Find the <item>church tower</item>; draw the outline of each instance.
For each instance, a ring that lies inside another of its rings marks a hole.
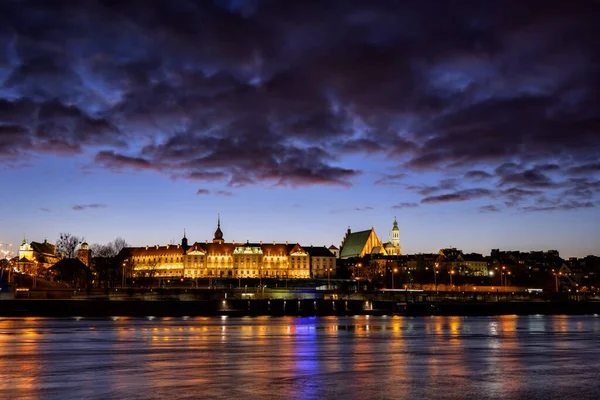
[[[218,226],[214,234],[213,243],[217,243],[221,244],[224,243],[223,234],[223,233],[220,228],[220,215],[218,215]]]
[[[395,216],[392,231],[392,242],[393,246],[399,249],[400,247],[400,236],[399,238],[400,233],[398,225],[398,223]]]

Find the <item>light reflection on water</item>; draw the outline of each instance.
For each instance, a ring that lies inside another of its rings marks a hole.
[[[457,317],[332,317],[316,318],[268,317],[246,318],[113,318],[104,320],[27,318],[0,320],[0,398],[172,398],[243,398],[247,399],[398,398],[494,399],[503,398],[595,398],[600,388],[596,375],[598,355],[600,351],[600,318],[592,316],[504,316],[471,318]]]

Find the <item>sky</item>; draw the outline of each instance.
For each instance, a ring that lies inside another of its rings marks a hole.
[[[557,249],[563,257],[600,254],[600,51],[600,1],[364,1],[360,0],[292,1],[265,0],[47,1],[0,1],[0,243],[11,243],[14,253],[23,239],[54,242],[61,231],[84,237],[88,243],[108,243],[119,235],[135,246],[180,242],[184,228],[190,241],[211,240],[220,214],[225,241],[297,242],[303,245],[339,245],[348,227],[355,231],[373,228],[387,242],[394,218],[398,219],[403,253],[431,253],[447,246],[488,255],[492,248],[523,251]]]

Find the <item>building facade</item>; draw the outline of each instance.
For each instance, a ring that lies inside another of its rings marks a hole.
[[[29,244],[25,238],[24,238],[19,250],[18,257],[16,264],[18,270],[24,272],[30,272],[37,271],[36,274],[47,269],[57,263],[61,258],[56,251],[56,246],[47,242],[46,240],[42,243],[32,241]]]
[[[282,243],[249,243],[226,242],[220,224],[220,218],[212,241],[198,242],[189,245],[185,232],[180,245],[150,246],[123,249],[121,257],[133,266],[133,276],[168,278],[236,278],[309,279],[314,276],[327,276],[327,268],[333,268],[329,272],[330,277],[335,276],[335,254],[325,248],[305,248],[298,244]],[[310,269],[314,267],[316,272]]]

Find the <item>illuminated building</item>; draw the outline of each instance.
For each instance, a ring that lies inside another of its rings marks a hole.
[[[374,228],[367,230],[356,232],[352,232],[349,227],[341,244],[340,255],[340,259],[359,258],[371,255],[383,256],[396,255],[401,255],[400,238],[400,234],[398,224],[395,217],[390,240],[384,245],[375,232]]]
[[[48,268],[55,264],[60,260],[60,256],[56,252],[56,246],[49,243],[45,239],[43,243],[31,241],[33,242],[27,243],[27,241],[25,237],[19,249],[17,265],[17,269],[21,271],[43,270]]]
[[[132,263],[135,276],[149,276],[163,278],[248,278],[309,279],[314,275],[321,277],[327,275],[326,268],[332,268],[330,275],[335,276],[335,254],[326,248],[303,248],[300,244],[280,243],[252,243],[226,242],[220,226],[220,216],[212,242],[196,242],[189,246],[185,231],[181,244],[161,246],[158,245],[123,249],[122,257]],[[311,268],[315,268],[316,274],[311,272]]]
[[[352,232],[349,227],[341,245],[340,258],[342,259],[355,258],[361,258],[367,255],[386,255],[385,250],[382,243],[377,236],[374,229],[356,232]]]
[[[391,239],[384,246],[387,255],[397,255],[395,256],[401,255],[400,238],[400,233],[397,221],[395,216],[391,233]]]

